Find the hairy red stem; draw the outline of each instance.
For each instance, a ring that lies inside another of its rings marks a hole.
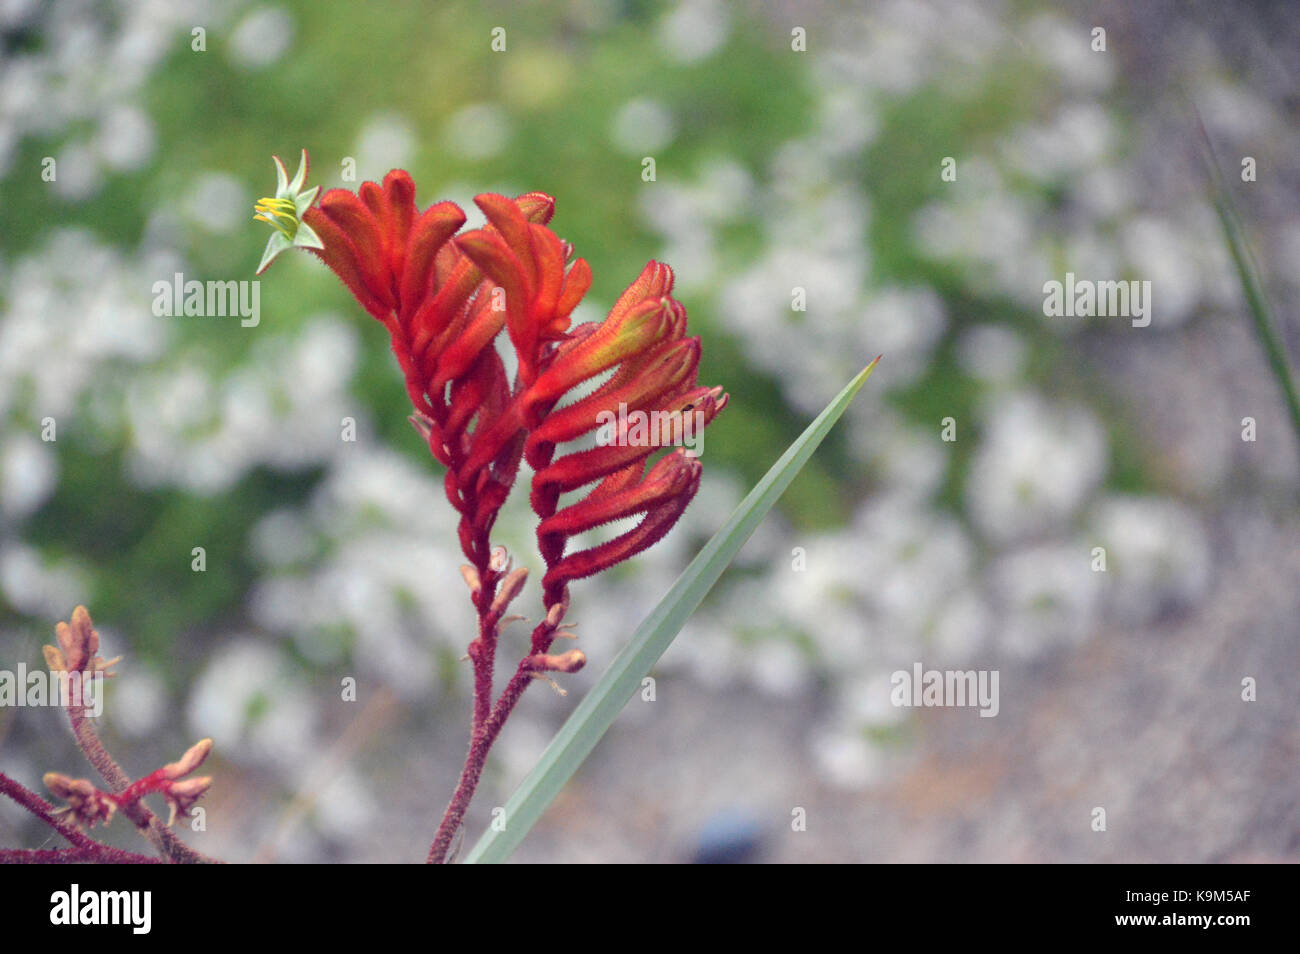
[[[100,847],[100,843],[83,833],[73,820],[63,815],[56,815],[54,807],[38,795],[0,771],[0,792],[13,800],[38,819],[59,833],[76,848],[85,851]]]
[[[486,561],[478,569],[481,582],[481,589],[475,596],[475,605],[479,615],[479,635],[469,646],[469,654],[474,670],[474,703],[469,750],[456,788],[440,823],[427,858],[427,863],[444,863],[477,787],[492,739],[484,744],[483,731],[491,711],[495,654],[500,613],[491,610],[497,586],[497,574]]]
[[[53,806],[20,783],[0,772],[0,792],[9,797],[38,819],[64,837],[73,847],[69,849],[42,850],[32,849],[0,849],[0,863],[160,863],[158,859],[102,844],[86,835],[69,816],[56,814]]]
[[[100,844],[96,849],[0,849],[0,864],[72,864],[93,863],[116,864],[163,864],[160,859]]]
[[[455,791],[441,822],[427,858],[429,864],[444,863],[478,785],[491,748],[516,704],[534,678],[534,670],[526,666],[531,653],[521,663],[496,702],[480,719],[478,712],[481,697],[490,700],[491,684],[491,668],[487,673],[487,695],[482,697],[476,684],[475,715],[469,751]],[[535,630],[531,641],[534,652],[545,652],[553,641],[553,628],[544,620]],[[492,646],[494,652],[496,620],[492,621]]]

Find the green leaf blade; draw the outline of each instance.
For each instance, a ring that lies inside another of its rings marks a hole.
[[[757,527],[826,436],[878,364],[879,356],[843,388],[750,492],[720,530],[709,541],[638,628],[632,639],[575,709],[505,806],[505,829],[487,831],[464,859],[466,863],[501,863],[507,859],[605,734],[655,664]]]
[[[1211,201],[1215,208],[1223,234],[1224,241],[1241,285],[1247,309],[1252,319],[1253,327],[1282,396],[1300,449],[1300,395],[1287,356],[1286,348],[1279,333],[1257,264],[1246,240],[1245,229],[1235,207],[1203,121],[1198,110],[1196,116],[1200,128]]]

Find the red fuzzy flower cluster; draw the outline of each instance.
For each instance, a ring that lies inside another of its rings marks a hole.
[[[490,193],[475,198],[489,225],[459,234],[466,215],[451,201],[417,209],[414,184],[406,172],[394,169],[381,184],[365,182],[356,194],[339,188],[324,192],[317,205],[291,188],[259,204],[260,217],[278,227],[272,243],[309,247],[337,274],[364,308],[387,328],[416,413],[412,419],[446,469],[446,494],[460,515],[460,546],[478,574],[492,573],[489,533],[525,458],[534,472],[529,500],[539,519],[538,544],[547,567],[543,585],[546,608],[567,603],[567,584],[627,559],[656,542],[671,529],[699,487],[701,464],[680,447],[649,466],[648,461],[665,443],[665,427],[628,441],[626,427],[596,446],[562,453],[556,449],[594,434],[605,420],[638,412],[665,421],[687,414],[702,427],[726,405],[726,394],[698,384],[699,338],[687,337],[685,308],[671,296],[673,277],[670,267],[651,261],[601,322],[571,325],[571,314],[591,284],[591,270],[549,227],[555,200],[539,192],[511,199]],[[603,524],[640,515],[637,526],[598,546],[566,553],[569,538]],[[513,382],[495,343],[504,329],[518,361]],[[560,506],[561,495],[590,486],[580,500]],[[305,172],[300,170],[293,187],[301,187]]]

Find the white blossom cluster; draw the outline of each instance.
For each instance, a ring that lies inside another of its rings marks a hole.
[[[884,115],[926,88],[969,100],[1012,65],[1026,75],[1041,76],[1054,108],[977,142],[951,144],[957,175],[914,215],[910,230],[916,255],[957,270],[969,294],[1041,316],[1044,281],[1068,267],[1082,276],[1149,279],[1160,290],[1155,333],[1170,334],[1193,316],[1238,304],[1240,291],[1204,196],[1137,195],[1161,143],[1125,134],[1123,114],[1105,99],[1114,84],[1113,60],[1090,50],[1088,30],[1056,13],[1039,13],[1012,34],[1000,5],[896,0],[835,17],[813,62],[817,102],[807,135],[775,146],[771,165],[757,175],[729,160],[713,160],[688,174],[666,176],[643,194],[643,220],[663,237],[663,258],[686,261],[687,296],[713,297],[720,323],[802,414],[813,414],[867,359],[884,352],[885,360],[846,420],[854,452],[874,482],[846,528],[812,535],[782,529],[750,572],[730,585],[692,623],[665,659],[712,683],[747,683],[778,696],[825,684],[832,704],[809,742],[830,779],[855,787],[886,777],[903,711],[889,702],[890,674],[921,660],[934,667],[981,668],[1078,644],[1105,623],[1140,625],[1196,604],[1209,590],[1213,562],[1204,520],[1191,506],[1169,497],[1108,492],[1112,448],[1103,405],[1041,389],[1026,370],[1033,344],[1015,325],[953,313],[939,293],[882,276],[872,251],[873,200],[864,183]],[[924,427],[891,409],[889,396],[914,384],[949,339],[959,368],[982,389],[973,420],[961,420],[953,444],[942,441],[940,420]],[[1211,125],[1242,115],[1258,131],[1279,126],[1250,94],[1223,84],[1206,89]],[[765,234],[761,250],[745,263],[726,261],[718,249],[723,228],[756,212]],[[938,500],[956,442],[972,442],[956,512]],[[677,120],[661,102],[627,104],[669,130]],[[1095,568],[1094,547],[1105,547],[1106,570]],[[796,288],[806,293],[806,313],[792,305]],[[1063,214],[1048,207],[1047,194],[1059,192]],[[1076,336],[1082,323],[1052,327]]]

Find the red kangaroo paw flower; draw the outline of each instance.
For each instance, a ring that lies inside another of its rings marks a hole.
[[[667,445],[663,439],[668,428],[647,426],[642,440],[627,441],[623,432],[616,432],[611,443],[564,456],[538,470],[533,479],[534,494],[552,493],[556,496],[591,483],[650,455],[657,449]],[[671,426],[673,414],[699,415],[692,419],[691,428],[707,426],[726,402],[714,390],[699,388],[676,398],[672,404],[662,408],[659,413],[668,415],[667,421]],[[535,495],[533,507],[540,513],[538,499]]]
[[[491,193],[475,197],[488,222],[483,228],[461,233],[465,213],[448,201],[418,210],[411,176],[396,169],[380,183],[364,182],[357,191],[305,189],[306,156],[292,183],[279,163],[277,198],[260,201],[257,216],[277,228],[264,257],[263,268],[286,247],[301,246],[313,251],[336,273],[365,310],[386,326],[415,412],[411,419],[435,458],[446,466],[445,494],[461,515],[458,539],[484,591],[502,577],[492,566],[489,532],[525,458],[535,470],[530,499],[539,519],[538,538],[547,566],[543,590],[548,611],[567,601],[566,583],[628,558],[656,541],[671,528],[699,486],[700,464],[679,450],[645,469],[651,455],[711,422],[727,401],[721,390],[699,386],[700,339],[686,337],[686,309],[672,297],[673,273],[667,265],[651,261],[625,290],[604,320],[571,327],[571,315],[593,282],[589,264],[549,228],[555,200],[540,192],[509,198]],[[639,526],[604,545],[565,555],[568,538],[609,521],[643,514]],[[496,345],[503,331],[517,358],[517,379],[510,383]],[[556,457],[557,448],[595,433],[598,446]],[[560,494],[588,486],[585,497],[556,512]],[[589,394],[570,401],[573,390],[606,373],[609,377]]]
[[[331,189],[322,195],[319,208],[322,214],[346,236],[358,270],[370,296],[381,303],[386,313],[396,308],[396,298],[393,292],[393,276],[391,260],[385,255],[384,240],[380,224],[366,204],[354,193],[341,189]],[[322,235],[322,239],[328,244],[329,239]]]
[[[412,179],[400,169],[351,191],[306,189],[306,152],[292,181],[277,158],[277,195],[258,201],[255,217],[273,227],[258,273],[288,248],[305,247],[320,256],[369,313],[386,327],[415,413],[409,418],[435,458],[446,467],[444,492],[460,517],[456,535],[469,564],[461,568],[479,617],[479,633],[469,646],[475,681],[473,732],[465,769],[430,850],[429,861],[445,861],[494,739],[526,686],[534,679],[578,671],[587,661],[581,650],[549,654],[554,639],[575,637],[561,626],[569,604],[568,585],[637,555],[670,531],[700,487],[699,433],[728,403],[723,390],[699,385],[700,340],[687,335],[687,310],[672,297],[673,270],[651,260],[603,320],[571,327],[571,315],[593,283],[590,265],[549,227],[555,200],[542,193],[477,196],[488,224],[463,234],[464,212],[448,201],[418,211]],[[513,678],[493,703],[494,660],[500,631],[513,617],[502,616],[523,588],[526,574],[490,543],[490,532],[526,458],[534,472],[530,492],[540,553],[547,567],[541,583],[545,613]],[[172,778],[170,766],[132,785],[132,794],[162,790],[175,811],[187,811],[211,780]],[[88,785],[60,777],[53,784],[85,821],[106,820],[122,804]],[[639,517],[635,526],[604,543],[566,553],[573,537],[614,521]],[[60,638],[64,648],[46,647],[52,667],[86,666],[95,648]],[[503,329],[519,370],[510,382],[497,344]],[[563,447],[595,434],[596,447],[564,452]],[[654,454],[674,444],[685,444],[647,467]],[[562,493],[589,488],[560,509]]]

